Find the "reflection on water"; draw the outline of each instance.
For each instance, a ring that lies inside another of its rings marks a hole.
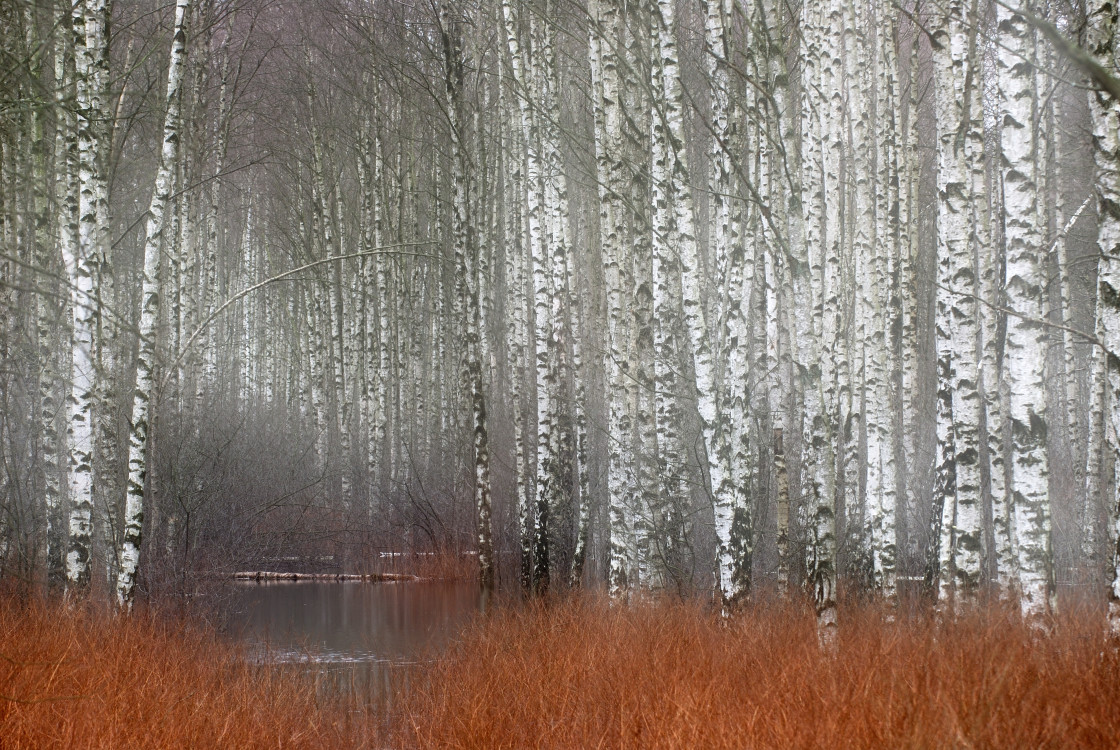
[[[399,582],[383,583],[303,581],[268,583],[243,583],[236,585],[230,614],[232,630],[248,642],[251,656],[263,664],[303,665],[321,691],[353,691],[389,705],[393,694],[407,685],[408,675],[424,654],[447,643],[479,608],[478,585],[440,582]]]

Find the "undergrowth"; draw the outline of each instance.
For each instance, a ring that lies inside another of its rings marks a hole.
[[[77,607],[0,599],[0,749],[11,750],[18,748],[267,748],[290,747],[323,748],[376,747],[377,722],[359,706],[344,705],[343,699],[318,699],[313,683],[291,667],[284,670],[253,665],[235,648],[204,629],[140,613],[125,618]]]
[[[410,701],[405,746],[468,748],[1079,748],[1120,748],[1120,658],[1104,644],[1101,619],[1069,615],[1057,624],[1053,635],[1042,638],[1005,611],[989,610],[939,627],[925,620],[888,623],[873,607],[845,612],[836,657],[819,652],[812,614],[796,607],[756,607],[729,623],[699,604],[661,603],[623,608],[585,597],[560,604],[502,611],[475,625],[428,673],[426,683]]]
[[[791,605],[758,605],[728,622],[700,604],[668,602],[613,606],[592,594],[527,605],[507,605],[479,618],[397,695],[389,718],[352,695],[325,697],[296,667],[264,668],[247,663],[240,651],[206,630],[141,614],[126,618],[54,605],[0,599],[0,748],[256,747],[639,748],[1117,748],[1120,743],[1120,659],[1106,641],[1100,616],[1069,614],[1057,621],[1051,634],[1042,637],[1004,610],[990,609],[941,625],[921,618],[887,622],[873,606],[844,611],[837,654],[819,652],[811,612]]]

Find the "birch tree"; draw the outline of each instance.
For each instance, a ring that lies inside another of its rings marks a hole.
[[[168,70],[162,145],[145,232],[142,299],[136,381],[134,386],[130,423],[128,490],[124,513],[124,530],[116,592],[119,606],[128,608],[133,600],[136,576],[139,568],[145,497],[145,482],[149,461],[151,403],[155,395],[154,386],[156,328],[160,317],[160,253],[166,211],[173,187],[173,176],[178,154],[180,97],[186,51],[185,25],[190,7],[189,0],[177,0]]]
[[[531,513],[532,487],[530,479],[529,443],[523,406],[524,369],[526,365],[528,332],[526,285],[526,262],[522,200],[524,193],[524,143],[517,110],[506,93],[506,85],[499,87],[499,106],[503,112],[503,130],[510,146],[503,149],[503,181],[502,185],[506,270],[508,340],[510,349],[510,399],[512,403],[513,417],[517,507],[517,527],[520,554],[519,579],[523,590],[529,590],[532,583],[532,557]],[[577,548],[572,575],[573,581],[581,577],[586,547],[584,541],[584,546]],[[503,83],[507,80],[507,65],[502,65]]]
[[[1001,46],[997,61],[1001,100],[1005,230],[1007,249],[1007,299],[1010,312],[1007,323],[1006,374],[1009,386],[1008,418],[1011,422],[1011,499],[1023,615],[1034,618],[1048,616],[1053,608],[1054,589],[1051,550],[1050,502],[1048,490],[1047,415],[1044,365],[1046,341],[1040,262],[1041,232],[1038,225],[1036,171],[1036,143],[1032,126],[1035,96],[1032,68],[1036,58],[1034,32],[1023,13],[1023,4],[1014,2],[999,6],[997,17]]]
[[[56,116],[58,120],[55,136],[55,204],[57,212],[58,242],[52,253],[59,259],[79,258],[79,186],[77,120],[71,108],[62,105],[74,96],[76,41],[71,7],[63,7],[60,12],[55,47]],[[47,402],[48,397],[42,390],[42,379],[51,376],[50,367],[44,367],[41,373],[42,414],[54,428],[44,430],[44,498],[47,514],[47,573],[49,590],[63,588],[66,578],[63,555],[67,540],[67,530],[64,522],[65,498],[62,483],[68,468],[59,464],[66,456],[67,429],[59,429],[59,411],[65,419],[69,410],[67,406]],[[60,338],[72,330],[62,316],[69,313],[72,325],[74,291],[70,290],[69,300],[61,305],[60,314],[54,319],[61,329]],[[65,361],[61,356],[44,353],[44,363],[56,361],[58,377],[65,378]],[[71,267],[77,273],[77,265],[64,261],[62,271],[69,280]],[[53,394],[58,384],[51,384]],[[62,391],[66,403],[64,383]]]
[[[979,77],[971,68],[976,58],[970,54],[969,28],[975,33],[976,19],[967,16],[963,3],[951,3],[941,11],[943,22],[934,38],[937,72],[938,174],[938,367],[939,387],[938,434],[940,459],[934,514],[941,533],[935,538],[939,545],[940,596],[947,601],[959,588],[962,599],[970,597],[979,584],[982,541],[979,453],[980,402],[978,385],[976,288],[972,245],[973,203],[971,158],[983,159],[983,152],[971,153],[983,143],[976,144],[968,137],[971,120],[968,110],[971,88]]]
[[[1120,205],[1120,102],[1098,89],[1089,93],[1094,158],[1097,172],[1095,183],[1099,221],[1097,244],[1099,249],[1096,324],[1097,338],[1105,350],[1094,355],[1107,379],[1101,378],[1107,385],[1103,399],[1094,399],[1092,406],[1107,406],[1105,436],[1107,448],[1115,456],[1119,450],[1117,436],[1120,432],[1120,363],[1117,359],[1120,348]],[[1114,3],[1099,1],[1091,5],[1088,18],[1089,50],[1096,61],[1108,71],[1115,72],[1118,47],[1117,8]],[[1120,638],[1120,499],[1120,488],[1109,501],[1109,522],[1112,527],[1112,540],[1115,545],[1109,567],[1108,623],[1111,636]],[[1090,465],[1087,475],[1091,480],[1098,466]],[[1090,492],[1089,503],[1094,499]]]
[[[631,414],[630,333],[623,314],[623,298],[630,293],[630,257],[626,250],[626,218],[622,130],[625,118],[622,109],[621,73],[625,20],[621,6],[613,0],[594,0],[589,7],[590,25],[590,59],[600,234],[599,238],[606,289],[607,340],[604,353],[608,407],[607,424],[607,488],[609,515],[609,560],[608,585],[611,596],[616,599],[624,598],[636,580],[635,501],[637,494],[632,470],[633,426]]]
[[[447,4],[440,4],[441,33],[446,69],[446,88],[451,136],[453,179],[455,184],[452,233],[455,241],[458,284],[461,294],[466,295],[467,341],[464,379],[470,387],[474,456],[474,495],[477,517],[477,537],[481,588],[485,592],[493,591],[495,583],[491,520],[489,443],[487,429],[487,417],[480,356],[482,330],[478,246],[472,219],[468,212],[468,184],[471,179],[469,159],[464,142],[465,123],[463,93],[465,64],[458,21],[451,18]]]
[[[95,450],[95,400],[98,384],[107,374],[95,356],[99,348],[97,320],[99,298],[95,289],[95,278],[104,261],[104,236],[102,229],[107,188],[103,165],[105,129],[99,124],[105,109],[101,61],[106,53],[108,7],[98,0],[73,5],[78,146],[79,150],[79,231],[77,245],[71,250],[64,248],[64,259],[71,290],[72,328],[71,398],[68,412],[70,513],[69,518],[69,547],[66,559],[68,590],[82,591],[89,585]]]
[[[832,70],[836,57],[831,31],[839,25],[840,6],[834,2],[829,6],[806,4],[803,9],[805,59],[802,107],[802,173],[803,217],[805,252],[794,279],[797,308],[811,312],[798,318],[797,343],[805,415],[802,442],[804,447],[802,484],[805,500],[808,537],[806,571],[817,614],[818,631],[822,644],[829,648],[834,641],[837,624],[836,599],[836,535],[835,468],[832,439],[834,428],[826,385],[833,377],[832,354],[822,343],[836,336],[836,329],[826,322],[828,268],[825,263],[828,232],[837,232],[836,221],[825,213],[830,200],[839,203],[828,191],[835,190],[837,158],[830,156],[836,145],[830,142],[827,123],[835,92]]]
[[[549,568],[548,549],[548,516],[553,503],[551,435],[553,376],[549,360],[548,343],[550,336],[549,276],[541,189],[544,168],[538,131],[532,106],[526,59],[520,41],[517,21],[512,4],[507,0],[502,6],[509,57],[517,90],[522,133],[526,150],[526,216],[532,273],[537,434],[532,582],[535,589],[546,588]]]
[[[710,201],[709,249],[719,270],[719,296],[725,308],[719,312],[719,359],[725,364],[718,401],[725,405],[729,446],[727,469],[731,474],[732,510],[730,543],[734,580],[729,581],[733,600],[748,597],[750,593],[754,530],[750,512],[749,492],[754,467],[751,455],[748,395],[742,385],[749,381],[750,337],[748,326],[748,309],[753,293],[754,260],[757,252],[766,253],[765,243],[748,239],[762,234],[760,227],[744,236],[742,202],[737,193],[741,177],[733,168],[732,159],[747,140],[739,123],[743,109],[737,91],[732,89],[730,72],[734,47],[731,30],[733,19],[731,7],[725,3],[712,1],[703,4],[708,73],[711,90],[711,135],[709,147],[709,187]],[[767,157],[764,135],[754,140],[760,165],[765,165]]]
[[[728,607],[749,594],[752,526],[750,522],[750,512],[730,470],[729,427],[722,418],[717,396],[711,341],[702,296],[702,278],[696,236],[683,123],[683,97],[676,42],[675,5],[671,0],[658,0],[654,14],[662,80],[662,88],[654,90],[654,100],[664,120],[669,144],[669,162],[662,174],[653,174],[653,181],[662,180],[675,195],[672,217],[679,241],[684,316],[689,335],[698,405],[715,512],[715,529],[719,547],[716,566],[718,595],[724,607]],[[741,538],[731,538],[736,514],[740,517]]]
[[[668,176],[672,158],[665,119],[659,111],[651,117],[651,189],[652,196],[650,258],[635,257],[634,279],[638,292],[635,307],[635,330],[638,347],[638,383],[642,393],[654,406],[651,420],[646,415],[648,406],[639,401],[638,418],[642,439],[639,483],[644,491],[643,511],[649,517],[644,523],[643,558],[649,558],[658,548],[666,575],[670,572],[674,530],[668,524],[674,507],[679,507],[689,491],[684,472],[683,417],[677,395],[681,390],[680,359],[676,336],[680,316],[678,302],[681,298],[681,273],[675,250],[679,245],[680,238],[673,216],[673,204],[677,197]],[[664,70],[659,66],[657,40],[658,28],[655,21],[653,28],[652,71],[654,90],[664,89]],[[645,372],[646,339],[652,356],[653,373]],[[650,317],[638,317],[641,307]],[[645,560],[642,568],[646,567],[653,561]],[[647,420],[649,430],[642,430]]]
[[[872,314],[869,364],[863,394],[867,416],[869,478],[867,484],[869,515],[868,521],[874,582],[891,605],[897,600],[898,557],[896,432],[891,406],[897,394],[891,376],[894,371],[895,347],[890,335],[895,326],[898,293],[895,270],[899,261],[898,217],[899,185],[897,96],[898,68],[894,37],[894,14],[880,6],[870,23],[874,29],[873,64],[875,192],[874,215],[874,246],[872,277]],[[880,396],[884,391],[891,395],[887,400]]]

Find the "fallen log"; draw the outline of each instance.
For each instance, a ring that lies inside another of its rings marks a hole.
[[[394,573],[361,573],[357,574],[337,573],[303,573],[268,571],[239,571],[232,574],[234,580],[263,582],[268,581],[310,581],[333,582],[353,581],[370,582],[419,581],[419,577],[408,574]]]

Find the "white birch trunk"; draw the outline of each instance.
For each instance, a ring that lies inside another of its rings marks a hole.
[[[997,8],[1001,45],[997,60],[1003,132],[1002,139],[1007,262],[1007,302],[1012,314],[1007,321],[1006,374],[1009,386],[1008,416],[1011,426],[1011,487],[1014,539],[1017,550],[1021,604],[1024,615],[1031,618],[1048,616],[1052,611],[1054,590],[1051,552],[1048,474],[1046,392],[1044,365],[1047,335],[1044,324],[1043,286],[1045,282],[1041,262],[1041,233],[1038,223],[1035,157],[1037,149],[1032,126],[1035,98],[1031,63],[1035,60],[1034,32],[1021,12],[1019,1]]]
[[[66,559],[68,589],[83,590],[89,586],[93,498],[94,430],[94,405],[96,382],[104,373],[97,372],[97,299],[95,276],[104,259],[99,217],[106,190],[101,158],[103,130],[96,122],[104,113],[104,103],[96,68],[105,51],[108,10],[103,0],[75,3],[73,19],[76,55],[77,120],[79,151],[79,233],[77,247],[64,258],[70,284],[73,321],[71,352],[72,358],[70,407],[68,412],[70,513],[69,518],[69,547]]]
[[[790,474],[786,451],[786,437],[801,431],[801,410],[788,407],[797,402],[800,389],[795,379],[797,362],[797,326],[794,320],[796,299],[793,281],[801,262],[803,225],[800,165],[794,162],[800,143],[800,110],[790,105],[790,81],[786,62],[787,32],[798,20],[787,15],[784,5],[776,0],[765,0],[762,5],[769,84],[773,99],[773,110],[769,122],[771,177],[770,185],[771,207],[778,233],[783,232],[789,254],[784,258],[774,260],[777,267],[777,321],[780,370],[776,379],[781,402],[777,405],[771,395],[771,409],[781,409],[782,419],[773,423],[772,447],[776,502],[777,581],[780,595],[788,595],[791,584],[792,557],[791,536],[793,529],[791,522],[792,505]]]
[[[830,222],[826,209],[829,201],[838,202],[838,196],[829,198],[836,175],[827,168],[835,160],[827,155],[833,147],[828,140],[827,120],[830,116],[834,35],[828,24],[833,14],[839,16],[839,3],[830,6],[806,4],[803,10],[805,58],[802,92],[802,184],[805,251],[794,280],[797,309],[811,311],[798,317],[797,346],[802,374],[804,409],[802,500],[807,534],[807,574],[817,614],[818,635],[823,649],[831,649],[835,643],[837,623],[836,599],[835,478],[832,414],[826,395],[826,384],[834,374],[824,342],[836,332],[826,328],[826,244]]]
[[[560,421],[561,408],[570,408],[557,402],[553,408],[558,421],[555,429],[558,448],[554,453],[554,480],[558,484],[553,496],[554,507],[550,515],[559,519],[560,511],[561,489],[567,485],[558,475],[568,469],[561,457],[570,455],[576,477],[577,502],[582,502],[589,490],[587,471],[587,423],[585,411],[586,394],[583,377],[578,285],[571,256],[573,252],[568,184],[560,149],[560,73],[557,58],[554,28],[550,20],[542,23],[534,17],[533,27],[539,58],[543,64],[534,66],[539,80],[541,104],[539,137],[546,167],[545,190],[551,263],[553,296],[551,314],[553,343],[557,357],[553,365],[557,390],[568,381],[569,375],[574,392],[570,407],[575,424],[575,435],[559,426],[568,424],[567,419]]]
[[[537,434],[533,562],[533,585],[538,591],[547,588],[549,572],[548,527],[553,492],[552,419],[553,374],[550,366],[549,343],[551,332],[551,315],[548,253],[542,192],[544,188],[544,157],[541,152],[539,133],[531,107],[532,88],[524,69],[525,60],[518,36],[517,22],[511,2],[503,2],[506,39],[519,96],[518,100],[522,130],[526,149],[526,185],[527,217],[532,276],[534,319],[534,348],[537,424]]]
[[[659,103],[670,145],[670,161],[667,178],[676,197],[673,203],[673,219],[679,240],[684,316],[689,335],[695,376],[698,407],[714,506],[716,534],[719,546],[716,570],[718,595],[725,608],[749,593],[749,586],[743,586],[750,568],[751,540],[750,510],[735,488],[735,479],[731,476],[729,430],[718,403],[710,333],[706,319],[702,272],[696,238],[683,118],[683,95],[677,52],[675,22],[675,5],[672,0],[658,0],[655,12],[663,81],[662,91],[654,91],[654,101]],[[744,538],[733,540],[732,529],[736,514],[741,514]],[[733,547],[740,551],[736,557]]]
[[[873,110],[874,133],[866,136],[873,139],[873,163],[867,167],[874,170],[873,228],[869,302],[870,312],[863,397],[865,411],[867,470],[866,486],[868,535],[870,542],[871,568],[874,584],[892,606],[896,600],[897,543],[895,517],[896,491],[893,421],[890,406],[894,400],[892,373],[892,343],[889,336],[890,318],[895,291],[890,281],[897,254],[896,225],[889,212],[897,199],[898,174],[893,156],[898,140],[895,121],[897,71],[891,17],[886,8],[878,8],[876,17],[868,19],[867,25],[874,28],[869,94],[874,100],[867,103]]]
[[[636,333],[640,343],[648,337],[653,350],[653,380],[639,367],[638,381],[643,391],[651,394],[654,405],[653,423],[655,435],[642,445],[642,463],[653,466],[653,472],[642,472],[640,483],[648,499],[643,509],[649,516],[650,539],[645,540],[653,556],[661,561],[663,574],[671,573],[671,550],[675,530],[668,527],[671,509],[684,503],[688,490],[684,475],[681,412],[677,394],[681,392],[679,353],[675,332],[679,328],[680,270],[675,250],[680,244],[673,218],[674,194],[669,172],[672,160],[665,120],[661,112],[655,111],[650,119],[652,209],[651,214],[651,267],[643,267],[646,257],[635,257],[635,283],[638,289],[636,309],[641,308],[647,296],[652,319],[638,321]],[[655,91],[663,87],[663,72],[659,69],[656,22],[653,28],[652,77]],[[643,408],[639,406],[639,423],[643,421]]]
[[[591,451],[588,414],[587,374],[584,369],[583,343],[587,328],[582,312],[580,280],[576,272],[578,261],[575,255],[576,249],[572,242],[571,220],[565,187],[563,200],[564,206],[563,210],[565,245],[568,249],[564,266],[566,277],[571,354],[571,375],[573,383],[573,407],[575,423],[574,469],[576,473],[577,510],[576,515],[576,545],[569,574],[569,583],[575,587],[580,584],[590,531],[591,506],[590,471],[590,455]],[[554,115],[559,118],[558,105]]]
[[[743,234],[743,203],[737,196],[745,175],[733,173],[732,157],[748,138],[762,169],[766,164],[768,148],[756,122],[745,138],[740,135],[743,108],[731,86],[732,44],[732,6],[722,0],[709,0],[703,3],[707,70],[711,89],[711,135],[709,143],[709,250],[714,265],[721,270],[719,297],[724,305],[719,314],[718,334],[721,341],[718,363],[724,366],[721,392],[715,396],[726,412],[729,474],[731,501],[731,527],[729,534],[731,565],[729,585],[733,602],[750,597],[754,534],[750,503],[750,486],[755,474],[751,450],[750,396],[745,385],[750,382],[751,337],[747,312],[755,291],[754,272],[758,254],[768,252],[761,238],[762,228],[756,224],[751,231]],[[762,180],[756,190],[765,196],[767,187]],[[754,102],[753,87],[747,86],[747,99]],[[752,39],[746,39],[744,45],[750,50]],[[757,108],[753,120],[759,120]]]
[[[1120,371],[1120,104],[1101,91],[1092,91],[1089,95],[1096,174],[1096,187],[1099,225],[1097,244],[1100,251],[1096,308],[1096,332],[1105,350],[1097,355],[1095,361],[1099,363],[1094,369],[1103,371],[1101,398],[1094,393],[1093,406],[1101,405],[1106,417],[1102,442],[1112,454],[1115,467],[1120,468],[1116,458],[1120,453]],[[1097,0],[1090,5],[1088,26],[1090,30],[1089,49],[1098,63],[1115,75],[1119,67],[1116,63],[1119,45],[1117,5],[1106,0]],[[1108,626],[1112,638],[1120,638],[1120,500],[1120,485],[1113,477],[1114,493],[1109,499],[1108,518],[1111,536],[1111,558],[1108,562]],[[1099,465],[1091,463],[1087,472],[1091,481]],[[1095,500],[1091,494],[1088,503]]]
[[[55,159],[56,189],[54,198],[57,211],[58,242],[55,251],[55,259],[80,258],[79,233],[79,143],[76,130],[77,121],[72,109],[64,107],[63,103],[74,94],[76,48],[71,7],[64,7],[58,20],[59,33],[55,51],[56,106],[61,120],[55,132]],[[49,431],[45,437],[53,446],[44,446],[45,496],[47,530],[47,578],[49,591],[62,590],[66,581],[64,558],[67,541],[67,532],[64,514],[65,493],[62,484],[67,467],[59,465],[67,450],[66,418],[70,399],[66,397],[65,380],[70,373],[64,372],[67,362],[56,350],[53,354],[57,378],[63,380],[63,403],[49,403],[43,398],[42,405],[45,419],[49,417],[54,428],[53,439]],[[72,334],[74,292],[72,288],[59,312],[70,316],[69,322],[64,322],[59,314],[54,321],[63,332]],[[77,267],[67,259],[63,261],[63,271],[67,279],[74,278],[70,271]],[[50,383],[52,394],[58,383]]]
[[[56,511],[61,505],[61,479],[59,468],[58,430],[56,388],[59,378],[55,332],[58,328],[55,300],[58,296],[55,286],[45,278],[35,279],[35,287],[44,291],[31,296],[29,317],[34,328],[35,369],[36,391],[34,404],[30,407],[35,423],[32,459],[35,492],[41,493],[48,552],[48,566],[59,558],[57,542],[52,549],[50,536],[58,531]],[[48,157],[49,147],[44,125],[46,107],[35,104],[19,131],[31,140],[28,148],[23,151],[27,160],[21,172],[30,172],[25,207],[27,213],[21,223],[26,239],[19,247],[27,247],[26,256],[42,273],[57,270],[51,234],[49,194],[53,180],[48,175]],[[28,76],[48,84],[52,78],[46,72],[45,59],[50,48],[40,34],[36,7],[28,5],[21,10],[26,49],[30,55],[26,62]],[[60,74],[55,84],[59,90],[55,100],[61,102],[63,83]],[[54,584],[48,571],[48,586]]]
[[[359,319],[361,356],[361,374],[359,400],[359,417],[363,434],[366,438],[364,447],[365,471],[359,495],[365,502],[364,512],[367,520],[372,523],[375,513],[374,505],[375,495],[373,483],[377,463],[373,440],[376,356],[374,304],[371,299],[374,286],[374,257],[363,257],[359,263]],[[373,246],[373,208],[371,116],[367,108],[362,118],[357,135],[357,170],[359,197],[358,238],[360,252],[368,252]],[[362,77],[363,90],[369,91],[369,79],[375,71]]]
[[[146,477],[149,457],[149,430],[154,393],[155,345],[160,313],[160,254],[166,209],[174,186],[174,169],[178,158],[180,94],[186,51],[185,24],[189,10],[189,0],[177,0],[167,82],[162,147],[149,208],[145,234],[142,299],[136,379],[131,407],[127,494],[124,513],[124,531],[119,555],[120,565],[116,591],[118,607],[130,608],[135,591],[135,582],[139,568],[143,522]]]
[[[112,9],[109,3],[92,2],[87,5],[86,37],[93,55],[92,80],[97,104],[94,125],[98,146],[95,158],[101,162],[98,171],[102,178],[94,182],[95,240],[99,262],[93,265],[97,331],[94,336],[95,394],[94,417],[95,423],[93,475],[94,522],[105,564],[100,571],[111,588],[114,584],[119,562],[115,558],[120,529],[119,515],[125,496],[122,469],[126,464],[122,451],[119,385],[123,377],[119,336],[122,330],[116,310],[119,300],[116,290],[116,266],[114,262],[109,200],[111,167],[119,106],[115,106],[110,95],[110,23]]]
[[[907,115],[900,157],[900,188],[899,203],[901,216],[899,226],[900,262],[899,270],[900,302],[900,354],[897,377],[900,384],[899,414],[897,420],[901,432],[902,482],[904,496],[900,507],[906,526],[907,554],[913,553],[913,540],[920,538],[917,533],[917,520],[919,516],[919,484],[915,477],[918,470],[918,444],[919,430],[916,423],[915,397],[917,388],[918,336],[917,324],[921,312],[918,308],[916,274],[919,243],[918,223],[919,219],[919,167],[921,162],[918,137],[919,65],[919,30],[915,19],[911,19],[909,31],[911,36],[907,88]]]
[[[258,327],[256,320],[257,296],[241,302],[241,328],[238,339],[238,399],[242,409],[250,410],[254,398],[259,394],[256,371],[260,365],[253,343],[258,336]],[[252,198],[250,198],[241,244],[240,283],[242,287],[247,287],[259,282],[257,267],[256,246],[253,236],[253,213]]]
[[[951,485],[942,479],[937,499],[942,511],[939,564],[941,597],[948,603],[959,593],[964,600],[972,598],[980,582],[980,566],[983,553],[982,507],[980,492],[979,449],[980,406],[977,357],[978,327],[977,294],[972,237],[975,200],[969,158],[983,159],[983,152],[972,154],[973,146],[967,139],[971,119],[967,109],[970,99],[969,84],[978,86],[978,71],[968,70],[975,59],[968,54],[970,43],[963,2],[949,3],[943,25],[936,37],[939,177],[938,243],[939,253],[938,308],[939,312],[938,357],[949,362],[939,364],[939,372],[949,378],[939,383],[939,392],[951,394],[950,425],[938,430],[951,435],[952,443],[940,449],[951,468],[942,468],[954,478]]]
[[[477,177],[469,172],[470,158],[465,149],[463,130],[465,126],[463,95],[465,61],[457,21],[453,21],[446,5],[440,4],[440,18],[446,73],[445,81],[451,136],[454,191],[452,224],[460,292],[467,295],[465,311],[468,316],[466,356],[464,364],[465,380],[469,383],[473,426],[474,468],[474,495],[479,565],[480,585],[485,595],[494,590],[495,582],[491,520],[489,451],[486,408],[480,355],[484,344],[480,338],[484,335],[480,287],[478,238],[469,209],[470,180]]]
[[[1088,380],[1089,388],[1086,440],[1085,497],[1082,508],[1083,535],[1081,545],[1081,551],[1088,567],[1088,576],[1091,581],[1099,579],[1102,571],[1111,576],[1111,559],[1105,566],[1101,553],[1102,546],[1098,534],[1103,505],[1102,493],[1103,473],[1107,445],[1106,432],[1111,421],[1108,405],[1110,383],[1108,379],[1108,354],[1099,346],[1093,346]],[[1099,311],[1095,317],[1095,331],[1099,340],[1103,334]],[[1106,541],[1111,534],[1105,533]]]
[[[229,46],[232,35],[228,32],[217,54],[219,58],[219,97],[217,117],[213,125],[213,146],[214,160],[209,187],[207,208],[202,227],[202,289],[200,295],[200,318],[206,320],[219,302],[218,249],[220,232],[218,218],[221,199],[222,174],[228,149],[228,139],[232,109],[232,88],[230,84],[231,60]],[[207,390],[213,388],[216,383],[218,365],[218,350],[215,344],[215,333],[213,329],[207,331],[207,338],[202,344],[202,372],[198,375],[196,399],[200,406]]]
[[[524,591],[531,587],[531,511],[532,489],[523,400],[523,391],[527,353],[526,346],[528,331],[525,267],[524,219],[522,209],[524,190],[523,170],[525,155],[523,139],[519,124],[517,110],[507,102],[505,88],[506,66],[502,65],[503,83],[499,89],[499,108],[503,115],[503,127],[508,137],[509,146],[503,148],[503,175],[504,223],[507,299],[507,336],[510,355],[510,393],[514,439],[519,549],[519,580]],[[582,576],[583,548],[578,547],[573,567],[573,579]]]
[[[960,121],[960,86],[957,61],[953,55],[953,27],[956,23],[950,13],[941,13],[940,24],[934,39],[935,78],[938,134],[938,239],[935,335],[937,354],[936,428],[937,434],[933,504],[930,517],[929,554],[927,559],[926,584],[934,588],[942,602],[947,602],[954,591],[954,528],[957,504],[956,453],[952,390],[953,374],[951,289],[955,243],[960,242],[959,233],[950,243],[952,221],[962,222],[963,194],[960,170],[962,155],[956,144],[956,129]]]
[[[635,581],[632,567],[635,520],[633,510],[634,487],[631,472],[632,425],[630,403],[630,332],[624,321],[623,298],[631,292],[629,257],[625,250],[625,224],[623,188],[622,137],[623,116],[620,86],[619,51],[623,49],[623,20],[620,6],[613,0],[593,0],[591,11],[592,81],[598,85],[594,95],[595,116],[594,131],[597,181],[599,186],[600,241],[606,292],[608,339],[604,362],[608,387],[607,470],[609,520],[609,562],[608,585],[611,598],[624,598]]]
[[[391,305],[389,281],[389,258],[379,255],[374,258],[375,268],[377,305],[377,347],[376,412],[372,448],[377,454],[378,462],[376,478],[376,487],[382,499],[386,498],[390,490],[393,471],[393,448],[389,443],[389,391],[391,383]],[[375,122],[373,145],[373,185],[380,186],[384,179],[384,169],[379,126]],[[374,246],[379,247],[384,240],[384,215],[387,210],[381,201],[375,200],[373,204]]]
[[[307,367],[313,421],[316,468],[320,475],[325,475],[329,467],[329,449],[328,445],[329,425],[326,384],[327,353],[323,338],[319,333],[324,325],[330,323],[325,309],[324,294],[320,280],[315,278],[310,289],[305,296],[307,343]]]

